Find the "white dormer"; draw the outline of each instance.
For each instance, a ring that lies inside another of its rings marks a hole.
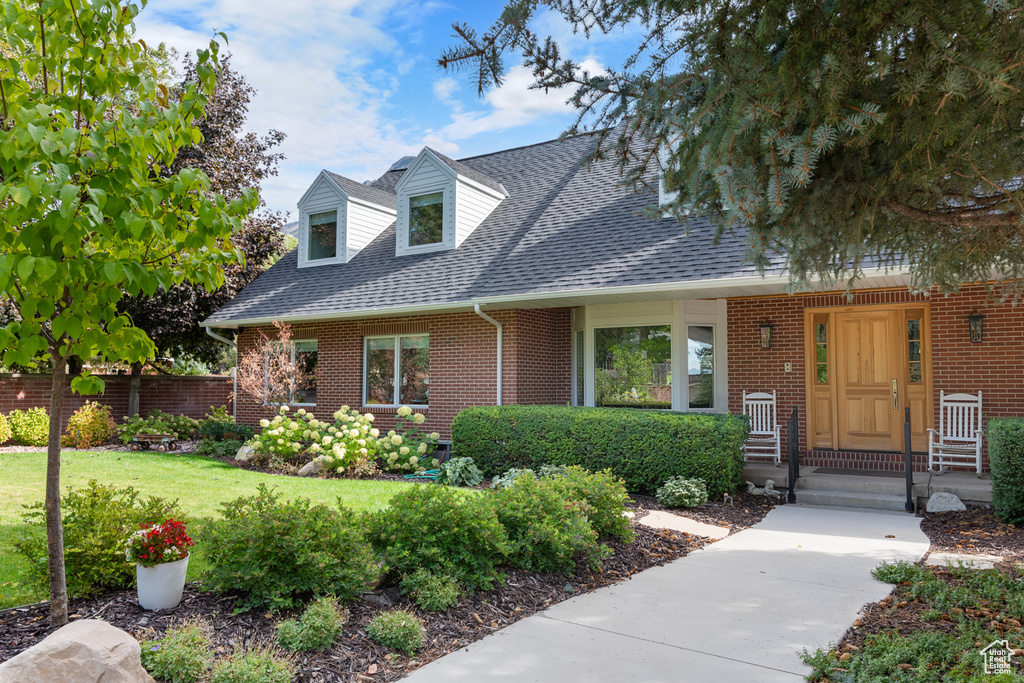
[[[453,249],[459,246],[508,195],[503,186],[481,174],[428,148],[424,148],[396,184],[397,208],[396,256],[400,256]]]
[[[388,226],[395,221],[396,215],[394,195],[323,170],[298,202],[299,225],[298,268],[348,262]]]

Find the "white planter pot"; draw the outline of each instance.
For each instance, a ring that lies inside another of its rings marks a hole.
[[[160,564],[147,568],[140,563],[136,565],[137,573],[138,600],[141,607],[148,610],[158,610],[176,607],[181,602],[187,569],[189,556],[174,562]]]

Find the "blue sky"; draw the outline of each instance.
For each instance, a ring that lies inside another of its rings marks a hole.
[[[296,202],[321,169],[326,168],[359,181],[376,178],[401,156],[417,154],[425,144],[457,159],[552,139],[573,122],[574,116],[565,101],[569,93],[528,91],[529,75],[511,55],[505,85],[479,99],[467,73],[443,73],[435,64],[443,48],[455,45],[450,24],[463,21],[482,31],[499,15],[501,2],[442,2],[414,0],[264,0],[152,0],[137,18],[137,36],[152,45],[163,41],[183,54],[205,46],[215,31],[227,32],[234,65],[259,92],[250,108],[249,129],[260,133],[274,128],[288,135],[281,149],[285,156],[278,177],[264,182],[263,195],[270,209],[288,212],[294,221]],[[554,14],[540,15],[537,30],[558,37],[571,57],[594,69],[603,64],[617,65],[637,42],[639,32],[628,30],[587,40]]]

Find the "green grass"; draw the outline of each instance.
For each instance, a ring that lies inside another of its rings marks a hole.
[[[258,482],[276,486],[285,498],[304,497],[333,507],[339,498],[344,506],[357,511],[379,509],[386,506],[391,497],[411,484],[400,482],[307,478],[264,474],[240,469],[203,456],[103,451],[99,452],[68,452],[62,457],[61,476],[62,488],[85,485],[91,479],[121,487],[129,485],[144,494],[176,500],[189,523],[189,531],[197,540],[189,565],[189,580],[197,579],[207,566],[206,550],[202,543],[202,529],[209,520],[219,518],[220,503],[255,493]],[[46,453],[0,453],[0,608],[36,602],[48,598],[22,582],[23,557],[15,553],[11,544],[16,529],[21,526],[22,505],[44,500]]]

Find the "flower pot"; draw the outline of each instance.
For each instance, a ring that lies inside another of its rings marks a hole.
[[[138,601],[141,607],[148,610],[169,609],[175,607],[181,602],[189,558],[187,554],[182,560],[166,563],[158,564],[152,567],[145,567],[140,563],[136,564],[137,574]]]

